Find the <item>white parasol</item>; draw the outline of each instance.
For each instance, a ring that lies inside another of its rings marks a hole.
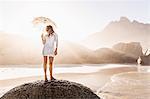
[[[54,31],[57,27],[55,23],[55,22],[48,18],[44,17],[40,16],[42,17],[38,17],[34,18],[32,22],[34,26],[40,28],[40,30],[45,31],[45,28],[47,25],[51,25],[53,27]]]

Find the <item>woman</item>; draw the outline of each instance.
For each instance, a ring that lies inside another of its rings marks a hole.
[[[51,25],[47,25],[49,26],[46,26],[46,31],[47,33],[44,37],[43,33],[41,36],[43,45],[44,45],[42,52],[44,60],[43,66],[44,68],[44,72],[45,76],[44,74],[45,81],[47,81],[47,77],[46,73],[47,69],[47,61],[49,57],[49,66],[50,76],[50,80],[54,79],[52,74],[52,70],[53,64],[54,56],[57,55],[58,41],[58,36],[54,31],[52,26]]]

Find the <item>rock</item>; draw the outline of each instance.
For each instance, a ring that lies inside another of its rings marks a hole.
[[[136,63],[136,59],[133,58],[129,56],[125,53],[120,52],[112,49],[110,48],[102,48],[95,50],[95,55],[97,59],[95,59],[95,63]],[[94,61],[94,58],[93,59]]]
[[[146,66],[150,65],[150,54],[148,55],[144,55],[140,56],[141,60],[141,65],[148,65]]]
[[[132,42],[128,43],[119,43],[114,45],[113,48],[114,50],[127,54],[127,55],[136,59],[138,59],[139,56],[143,55],[142,48],[142,47],[139,42]]]
[[[46,82],[42,80],[41,80],[33,82],[24,84],[16,87],[12,89],[2,96],[1,99],[101,99],[94,93],[93,93],[91,89],[80,84],[73,82],[72,82],[65,80],[54,80]]]

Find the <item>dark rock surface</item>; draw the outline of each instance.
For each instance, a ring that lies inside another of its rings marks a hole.
[[[54,80],[46,82],[42,80],[38,81],[37,81],[29,83],[24,84],[16,87],[12,89],[2,96],[0,99],[100,99],[97,95],[93,93],[91,89],[82,85],[77,83],[64,80]]]

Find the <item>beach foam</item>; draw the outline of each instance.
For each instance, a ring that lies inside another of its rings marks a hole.
[[[149,99],[150,95],[150,73],[146,72],[148,73],[132,72],[128,72],[124,73],[116,74],[115,75],[111,77],[111,79],[112,81],[106,84],[103,88],[99,89],[98,93],[100,96],[107,97],[109,99],[113,99],[110,97],[116,97],[116,99],[120,99],[118,98],[125,99]]]

